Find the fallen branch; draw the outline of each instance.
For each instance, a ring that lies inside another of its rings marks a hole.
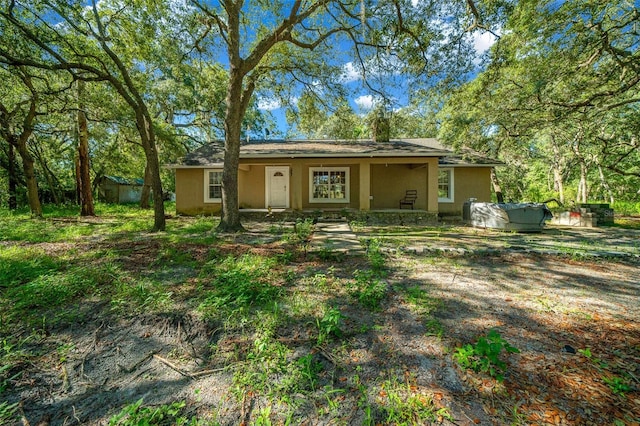
[[[213,374],[224,371],[228,367],[224,367],[213,369],[203,370],[195,372],[187,372],[183,370],[170,361],[154,353],[153,357],[159,361],[185,377],[188,377],[194,379],[211,374]]]

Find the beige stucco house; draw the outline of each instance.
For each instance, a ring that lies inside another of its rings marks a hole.
[[[418,191],[413,209],[433,213],[460,214],[464,200],[472,197],[484,202],[491,199],[490,170],[500,162],[476,156],[460,156],[445,148],[435,139],[399,139],[386,142],[376,142],[369,140],[344,141],[324,140],[282,140],[248,141],[241,144],[239,174],[239,204],[241,209],[287,209],[295,211],[316,210],[397,210],[408,189]],[[176,213],[185,215],[216,214],[221,210],[221,180],[224,151],[222,143],[212,143],[188,154],[180,164],[169,166],[175,170]],[[405,209],[412,207],[404,204]]]

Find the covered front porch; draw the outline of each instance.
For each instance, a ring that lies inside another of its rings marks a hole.
[[[438,158],[425,158],[421,159],[397,157],[385,158],[278,159],[267,162],[259,162],[254,159],[243,159],[239,168],[239,206],[245,210],[266,209],[290,209],[301,212],[354,210],[363,211],[387,211],[400,210],[400,200],[404,198],[407,191],[413,191],[417,197],[412,207],[418,211],[438,213],[438,196],[437,192],[438,170]]]

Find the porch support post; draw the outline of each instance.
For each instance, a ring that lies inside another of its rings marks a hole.
[[[427,175],[427,212],[438,212],[438,158],[433,158],[428,160]]]
[[[302,185],[303,178],[302,173],[302,164],[299,162],[293,162],[291,165],[290,188],[291,192],[291,208],[294,210],[302,210],[302,194],[303,190]]]
[[[370,164],[370,160],[363,160],[360,162],[359,179],[359,206],[360,210],[370,210],[370,204],[371,206],[370,197],[371,187]]]

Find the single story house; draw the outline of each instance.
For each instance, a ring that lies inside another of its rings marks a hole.
[[[135,203],[140,201],[141,199],[142,188],[144,183],[143,179],[138,178],[134,179],[128,179],[117,176],[108,176],[106,175],[99,178],[97,183],[98,189],[98,198],[102,201],[109,203]]]
[[[376,142],[369,140],[254,140],[241,143],[238,178],[239,188],[239,205],[241,209],[288,209],[296,211],[338,210],[345,209],[358,211],[412,209],[433,213],[461,215],[462,203],[469,198],[485,201],[491,201],[490,169],[502,163],[476,155],[461,156],[444,147],[435,139],[397,139],[386,142]],[[186,155],[180,164],[168,166],[175,170],[176,212],[184,215],[215,214],[221,210],[221,179],[224,156],[224,144],[220,142],[206,145]],[[402,206],[399,202],[407,196],[407,191],[414,195],[415,201]]]

